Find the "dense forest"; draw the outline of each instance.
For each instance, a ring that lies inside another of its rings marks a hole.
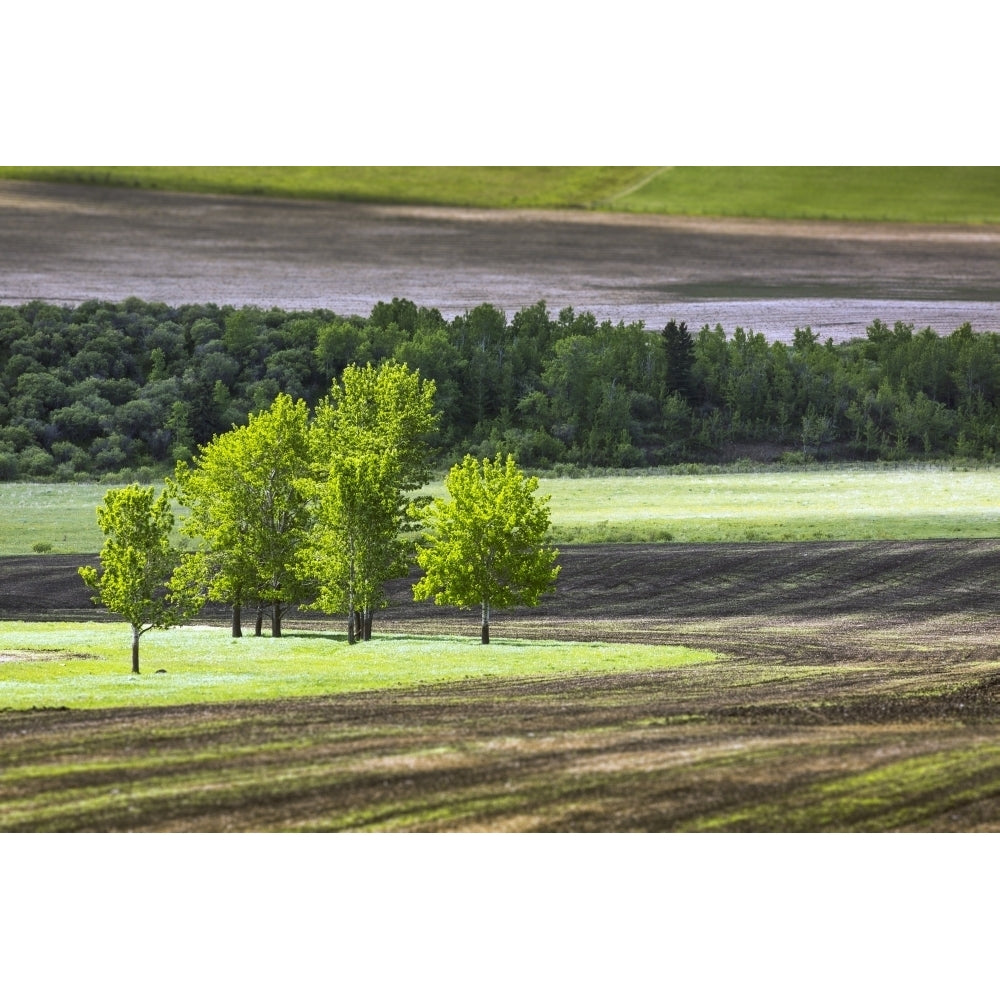
[[[739,328],[728,336],[719,325],[689,332],[682,321],[653,332],[640,323],[598,323],[592,314],[567,308],[552,317],[542,301],[509,317],[486,303],[448,321],[439,312],[403,299],[377,303],[368,317],[205,304],[174,307],[131,298],[119,303],[90,301],[73,308],[40,302],[0,307],[0,479],[114,480],[126,477],[150,481],[217,435],[269,406],[281,392],[314,406],[348,365],[400,361],[435,382],[441,418],[434,444],[441,467],[468,453],[481,457],[510,452],[522,466],[561,472],[588,467],[621,468],[724,461],[745,453],[791,463],[825,458],[876,459],[935,457],[996,458],[1000,386],[1000,334],[962,327],[948,335],[874,320],[865,337],[842,343],[822,342],[807,326],[786,345]]]

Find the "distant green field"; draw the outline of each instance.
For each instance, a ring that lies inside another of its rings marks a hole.
[[[194,166],[80,167],[0,167],[0,177],[202,192],[372,202],[507,208],[585,208],[610,198],[651,176],[654,167],[492,167],[488,166],[434,167],[358,166],[346,167],[314,166],[264,167]]]
[[[553,536],[558,543],[783,541],[1000,537],[1000,469],[987,468],[964,471],[935,467],[869,468],[817,466],[807,470],[672,475],[664,474],[543,479],[538,492],[552,495]],[[0,555],[31,555],[36,544],[49,545],[54,553],[95,553],[103,544],[94,512],[109,487],[85,484],[46,484],[0,483]],[[425,491],[441,496],[444,487],[439,481]]]
[[[818,467],[805,471],[736,473],[548,480],[540,488],[551,494],[555,540],[566,542],[712,542],[959,538],[1000,536],[1000,469],[961,471],[920,467],[879,469]]]
[[[608,206],[617,210],[678,215],[738,216],[783,219],[827,219],[935,223],[1000,223],[1000,167],[880,167],[667,167],[638,189],[611,200]]]
[[[342,633],[289,633],[279,640],[259,638],[232,639],[228,629],[198,625],[146,633],[140,644],[140,675],[131,675],[130,636],[128,625],[99,623],[72,624],[5,622],[0,625],[0,647],[9,658],[0,663],[0,708],[65,707],[76,708],[146,706],[329,695],[477,678],[540,677],[578,673],[670,668],[716,660],[716,654],[682,647],[599,643],[496,640],[483,647],[475,630],[469,638],[385,636],[349,648]]]
[[[1000,223],[1000,167],[867,166],[671,167],[530,166],[520,167],[462,166],[351,166],[236,167],[226,166],[109,166],[39,167],[0,167],[0,177],[205,192],[359,201],[506,208],[588,208],[656,214],[756,217],[782,219],[827,219],[937,223]]]

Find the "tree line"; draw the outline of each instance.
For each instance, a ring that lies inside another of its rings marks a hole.
[[[948,335],[875,319],[863,337],[835,345],[805,327],[787,345],[738,327],[730,336],[718,325],[689,332],[684,322],[671,321],[661,331],[647,330],[642,322],[612,323],[566,307],[553,317],[542,301],[512,316],[486,303],[448,321],[438,312],[399,298],[377,304],[367,317],[215,305],[168,306],[132,298],[118,304],[94,301],[70,308],[40,302],[0,307],[0,479],[152,480],[284,394],[315,407],[348,366],[393,361],[434,381],[440,418],[427,443],[445,466],[468,454],[481,458],[504,453],[530,468],[636,467],[723,460],[752,445],[791,462],[817,456],[862,459],[956,456],[990,460],[996,458],[1000,377],[1000,335],[963,326]]]
[[[256,611],[255,634],[261,635],[266,608],[270,613],[272,637],[281,637],[283,612],[292,604],[346,617],[348,644],[371,639],[373,614],[386,604],[385,583],[408,574],[415,561],[425,573],[414,589],[414,598],[482,609],[482,643],[489,643],[490,608],[535,603],[555,586],[557,552],[546,543],[549,524],[548,497],[537,497],[538,478],[524,476],[511,455],[480,460],[470,455],[452,468],[445,481],[448,499],[423,500],[414,493],[431,479],[433,467],[427,443],[439,424],[434,383],[402,363],[348,365],[314,409],[282,392],[270,406],[197,448],[191,459],[179,459],[161,494],[138,484],[109,491],[96,515],[105,538],[98,567],[81,567],[80,573],[97,601],[132,625],[132,671],[138,673],[140,636],[151,627],[166,628],[190,619],[209,599],[232,607],[232,637],[243,637],[242,612],[248,606]],[[196,546],[185,552],[170,543],[174,524],[171,499],[184,509],[180,529]]]

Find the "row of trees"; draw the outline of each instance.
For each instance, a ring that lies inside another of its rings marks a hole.
[[[0,307],[0,478],[82,478],[133,476],[150,481],[284,394],[315,407],[348,366],[395,360],[435,382],[441,418],[429,440],[449,464],[468,452],[483,458],[501,451],[532,467],[653,465],[726,458],[738,445],[768,443],[773,450],[872,459],[934,454],[995,458],[1000,400],[1000,335],[962,327],[947,336],[875,320],[864,337],[843,344],[824,343],[808,328],[796,330],[791,343],[769,343],[763,335],[737,328],[730,336],[719,326],[689,332],[682,321],[651,332],[641,323],[598,323],[592,314],[567,308],[552,317],[542,302],[508,316],[486,303],[447,322],[439,312],[402,299],[378,304],[367,317],[208,305],[175,307],[129,299],[122,303],[89,302],[75,308],[39,303]]]
[[[374,612],[385,605],[385,583],[408,573],[414,559],[426,572],[415,588],[416,598],[482,609],[482,642],[489,642],[490,608],[535,603],[555,585],[557,553],[545,541],[549,525],[548,498],[536,498],[537,479],[525,477],[512,457],[480,460],[470,456],[450,471],[445,483],[450,499],[423,503],[412,494],[430,480],[433,465],[427,443],[438,423],[434,382],[391,360],[380,365],[348,366],[312,413],[304,400],[280,393],[271,406],[200,447],[190,461],[180,460],[160,497],[140,485],[109,491],[97,519],[106,536],[100,570],[86,566],[79,571],[99,602],[130,621],[133,635],[133,671],[138,672],[138,639],[149,627],[168,627],[194,615],[207,599],[232,607],[232,636],[242,637],[242,610],[256,608],[255,634],[261,634],[265,607],[270,609],[272,636],[281,636],[283,614],[290,605],[302,605],[330,614],[346,614],[348,642],[371,638]],[[179,529],[198,546],[184,553],[170,545],[172,498],[187,510]]]

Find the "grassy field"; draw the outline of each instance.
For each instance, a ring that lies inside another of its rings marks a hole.
[[[989,537],[1000,534],[1000,513],[997,503],[1000,469],[957,471],[941,468],[864,469],[816,467],[807,471],[733,473],[542,480],[539,491],[552,494],[553,534],[558,542],[704,542],[899,539]]]
[[[1000,223],[1000,167],[736,167],[559,167],[440,167],[424,166],[402,167],[156,167],[38,167],[0,167],[0,177],[155,188],[200,192],[395,203],[428,204],[498,208],[587,208],[655,214],[759,217],[781,219],[829,219],[929,223]]]
[[[937,223],[1000,223],[1000,167],[673,167],[660,172],[636,190],[610,200],[609,207],[619,210],[676,215],[741,216],[780,219],[826,219]]]
[[[645,180],[654,172],[650,167],[496,167],[484,166],[434,167],[430,166],[274,167],[181,166],[173,167],[0,167],[0,177],[123,186],[196,192],[353,201],[502,208],[583,208],[605,201]]]
[[[233,640],[226,628],[198,625],[146,633],[140,643],[140,675],[130,674],[130,633],[127,625],[102,623],[65,624],[4,622],[0,632],[0,709],[141,707],[323,696],[466,680],[536,678],[670,668],[716,660],[714,653],[677,647],[571,642],[496,640],[484,648],[477,638],[439,638],[424,636],[387,636],[349,648],[344,633],[292,632],[275,641],[269,638]]]
[[[1000,511],[997,506],[1000,470],[987,468],[962,471],[945,467],[859,468],[816,466],[807,470],[676,475],[664,474],[541,479],[539,493],[550,494],[554,537],[558,543],[784,541],[993,537],[1000,534]],[[31,555],[36,545],[48,545],[57,553],[95,553],[103,543],[94,514],[109,487],[90,484],[46,484],[0,483],[0,555]],[[442,496],[444,487],[437,482],[425,492]]]

